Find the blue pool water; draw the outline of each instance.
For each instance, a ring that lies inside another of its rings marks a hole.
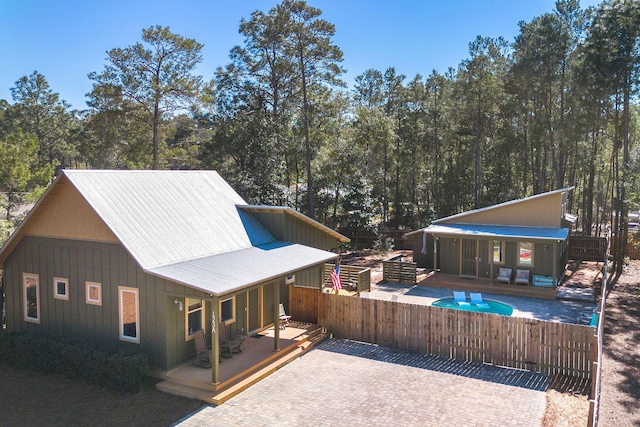
[[[454,309],[466,311],[490,313],[506,316],[511,316],[513,312],[513,308],[506,304],[490,300],[483,300],[490,306],[487,308],[478,307],[473,304],[460,306],[455,302],[454,298],[443,298],[432,303],[432,306]]]

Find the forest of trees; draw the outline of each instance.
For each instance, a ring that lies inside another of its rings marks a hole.
[[[625,253],[629,210],[638,209],[640,180],[638,94],[640,79],[640,3],[635,0],[609,0],[584,11],[577,0],[558,0],[555,10],[519,24],[520,32],[513,42],[479,36],[469,44],[469,57],[443,74],[433,71],[411,77],[398,74],[394,68],[365,70],[350,88],[341,80],[343,54],[333,40],[335,27],[322,18],[322,11],[303,1],[285,0],[269,11],[256,11],[239,25],[245,43],[230,49],[230,63],[218,67],[211,82],[194,73],[202,58],[202,44],[157,25],[143,30],[140,42],[108,51],[104,69],[88,74],[93,84],[85,111],[73,110],[37,71],[16,80],[11,100],[0,100],[0,182],[3,242],[21,218],[21,207],[36,199],[60,168],[173,169],[215,169],[250,203],[287,205],[346,233],[424,227],[435,218],[572,185],[570,211],[579,214],[579,228],[586,234],[604,235],[611,229],[613,253],[619,268]]]

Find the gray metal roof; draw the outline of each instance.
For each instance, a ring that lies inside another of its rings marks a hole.
[[[562,241],[567,239],[569,232],[569,228],[539,227],[511,226],[499,225],[476,224],[432,224],[423,231],[429,234],[445,236],[467,237],[471,238],[476,237],[503,239],[508,238],[521,240],[554,241]]]
[[[215,171],[116,171],[94,170],[64,170],[63,173],[115,235],[143,270],[151,274],[195,288],[214,295],[219,295],[290,274],[298,270],[337,258],[336,254],[302,245],[276,241],[252,215],[241,208],[247,204]]]
[[[263,245],[189,261],[158,267],[149,271],[150,273],[169,280],[184,284],[214,295],[220,295],[244,288],[248,286],[291,274],[300,269],[314,265],[323,263],[336,258],[336,254],[302,245],[283,242],[275,242]]]
[[[117,171],[95,170],[63,170],[64,174],[142,267],[148,270],[161,266],[243,249],[273,241],[273,237],[250,215],[239,210],[236,205],[247,204],[215,171]]]

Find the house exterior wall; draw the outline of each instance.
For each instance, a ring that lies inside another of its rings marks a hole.
[[[183,312],[178,315],[174,301],[175,296],[205,297],[201,292],[144,273],[122,247],[118,244],[88,242],[60,239],[24,237],[4,263],[4,272],[7,302],[7,329],[12,332],[18,332],[67,337],[85,341],[96,342],[148,353],[151,367],[165,369],[187,356],[192,359],[194,353],[193,344],[185,342],[184,329],[178,329],[184,318]],[[118,295],[118,285],[139,289],[140,344],[119,340]],[[30,273],[39,275],[40,309],[40,324],[24,321],[22,273]],[[102,305],[91,305],[86,302],[86,281],[101,283]],[[53,295],[53,277],[68,278],[69,300],[55,299]]]
[[[410,244],[412,248],[413,256],[413,260],[419,268],[433,268],[433,262],[434,250],[433,243],[434,239],[433,235],[429,234],[427,236],[426,254],[422,254],[423,240],[423,233],[415,233],[410,236]]]
[[[325,250],[329,250],[337,248],[339,244],[338,240],[327,233],[283,211],[265,211],[249,211],[269,232],[276,240],[292,242]]]
[[[41,207],[46,207],[46,209],[40,209],[32,215],[23,230],[24,235],[33,235],[37,236],[118,243],[118,240],[101,219],[96,214],[65,176],[62,176],[56,186],[54,191],[50,192],[41,203]]]
[[[211,332],[211,316],[214,300],[203,292],[145,273],[120,244],[81,241],[27,236],[20,241],[4,263],[4,278],[6,297],[8,331],[69,338],[100,343],[147,353],[152,368],[164,371],[191,360],[195,355],[195,345],[186,335],[186,297],[205,300],[204,328],[209,337]],[[118,285],[139,289],[140,344],[119,340]],[[37,274],[39,278],[40,306],[40,324],[28,322],[24,319],[22,273]],[[220,300],[235,296],[236,320],[226,326],[229,334],[246,334],[248,329],[246,308],[249,288],[229,295],[221,296]],[[255,285],[251,289],[262,288],[261,325],[265,326],[274,322],[275,285],[284,287],[284,279]],[[323,271],[322,265],[295,272],[297,282],[319,285]],[[101,306],[87,304],[85,281],[101,283]],[[69,300],[55,299],[53,293],[53,277],[68,279]],[[178,310],[175,299],[183,303],[183,311]]]
[[[526,200],[521,200],[516,203],[511,203],[504,206],[497,206],[490,209],[481,210],[477,212],[471,212],[467,215],[452,218],[449,220],[439,222],[440,224],[453,223],[490,224],[521,226],[562,227],[562,221],[567,197],[563,197],[563,193],[554,193]]]
[[[553,276],[554,255],[553,244],[548,244],[538,243],[534,243],[534,257],[533,268],[523,267],[517,267],[518,255],[518,241],[505,241],[504,264],[493,264],[493,275],[490,276],[491,269],[489,247],[489,240],[478,240],[478,277],[485,278],[496,277],[500,267],[510,268],[515,272],[516,268],[531,270],[531,276],[536,275]],[[440,272],[444,274],[460,275],[460,239],[440,237]],[[557,264],[556,277],[560,276],[564,268],[566,260],[566,254]],[[562,245],[557,243],[557,254],[561,256]],[[458,241],[454,244],[454,240]]]

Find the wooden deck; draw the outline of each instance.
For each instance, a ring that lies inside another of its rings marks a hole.
[[[220,383],[216,385],[211,383],[212,372],[210,368],[201,368],[189,363],[175,369],[160,377],[164,380],[157,384],[156,388],[165,392],[190,398],[202,400],[210,404],[219,405],[283,366],[299,357],[305,352],[325,340],[328,336],[319,325],[298,322],[292,321],[290,326],[280,332],[280,351],[274,351],[274,331],[272,327],[247,338],[244,342],[247,348],[241,353],[235,354],[230,358],[223,358],[220,364]]]
[[[417,276],[417,285],[479,292],[529,297],[583,301],[594,301],[602,284],[602,263],[587,261],[572,261],[567,266],[565,273],[565,279],[559,287],[555,288],[541,287],[530,285],[519,285],[499,283],[485,278],[465,278],[455,275],[449,275],[438,273],[436,278],[433,271]]]
[[[418,286],[425,286],[478,292],[487,293],[502,294],[526,297],[556,299],[556,289],[529,285],[511,285],[494,282],[488,279],[480,278],[465,278],[455,275],[449,275],[438,273],[436,278],[432,270],[426,274],[417,275]]]

